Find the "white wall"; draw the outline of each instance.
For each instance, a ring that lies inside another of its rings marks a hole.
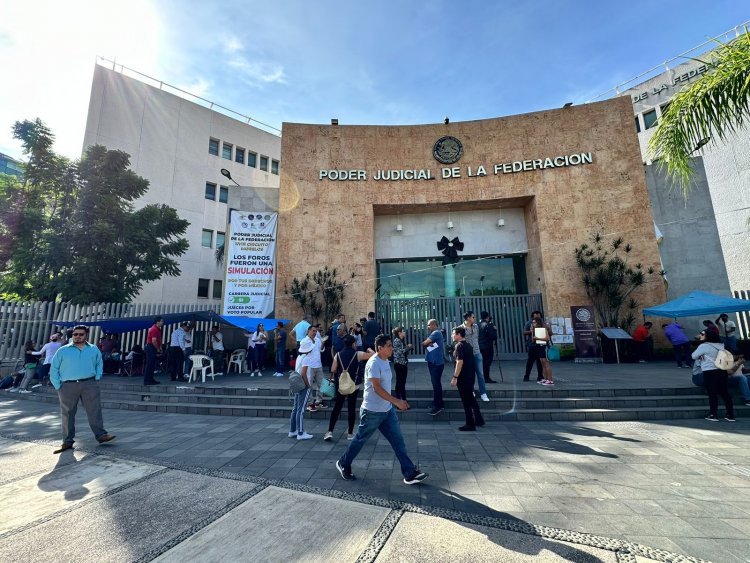
[[[750,215],[750,130],[746,127],[737,134],[718,144],[709,143],[696,152],[696,156],[703,156],[706,178],[715,216],[717,229],[731,290],[744,290],[750,288],[750,262],[747,258],[747,250],[750,246],[750,228],[747,222]],[[678,82],[681,87],[674,87],[674,79],[704,64],[697,61],[689,61],[624,92],[634,100],[647,93],[646,97],[633,102],[634,113],[640,114],[656,107],[657,115],[661,117],[661,107],[682,88],[698,80],[698,75],[688,80]],[[656,128],[642,130],[638,136],[644,161],[648,159],[647,146]],[[690,256],[696,268],[701,268],[702,264],[698,256]],[[667,89],[662,89],[662,85],[667,85]]]
[[[227,168],[240,185],[279,189],[279,176],[270,173],[270,159],[280,160],[281,138],[97,64],[95,68],[83,149],[92,144],[101,144],[110,149],[119,149],[131,154],[131,169],[150,181],[150,190],[136,205],[165,204],[175,208],[180,216],[191,223],[185,235],[191,248],[178,260],[183,274],[179,277],[166,277],[146,285],[136,301],[178,303],[195,301],[197,297],[198,278],[223,279],[222,270],[216,267],[212,249],[201,247],[202,228],[226,232],[227,205],[218,201],[219,186],[223,184],[232,190],[234,185],[220,174],[220,168]],[[258,154],[258,167],[261,154],[269,157],[269,172],[221,158],[221,145],[218,156],[208,154],[208,145],[211,137],[251,150]],[[206,200],[204,195],[206,181],[217,184],[217,201]]]
[[[453,229],[447,229],[449,214],[445,212],[437,213],[407,214],[376,216],[374,223],[375,259],[399,258],[442,257],[435,244],[443,235],[451,239],[457,237],[466,245],[464,251],[458,255],[481,255],[526,253],[528,249],[523,209],[514,209],[482,210],[450,213],[450,219],[454,225]],[[497,227],[498,218],[504,219],[505,227]],[[399,222],[404,229],[400,232],[396,232],[396,226]]]

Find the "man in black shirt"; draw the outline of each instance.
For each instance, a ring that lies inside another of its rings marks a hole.
[[[490,370],[497,345],[497,332],[496,328],[492,322],[492,318],[489,312],[483,311],[480,315],[481,321],[479,327],[479,334],[478,339],[480,351],[482,358],[483,375],[486,383],[497,383],[490,376]]]
[[[462,325],[453,329],[453,340],[456,344],[454,352],[455,364],[454,375],[451,381],[451,386],[457,387],[465,413],[465,426],[458,427],[460,431],[475,431],[477,426],[484,427],[485,423],[473,392],[473,388],[475,377],[475,367],[474,352],[471,346],[465,339],[465,329]]]

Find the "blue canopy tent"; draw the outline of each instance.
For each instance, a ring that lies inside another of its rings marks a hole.
[[[100,327],[105,333],[124,333],[148,329],[152,326],[155,316],[162,316],[165,324],[169,325],[187,321],[193,323],[201,321],[222,324],[229,324],[251,332],[257,329],[258,324],[264,324],[265,329],[274,328],[279,321],[285,324],[291,321],[284,319],[271,319],[251,318],[239,316],[225,316],[209,310],[202,310],[177,313],[169,313],[135,317],[124,317],[109,319],[69,321],[56,321],[52,323],[59,326],[72,327],[80,324],[92,327]]]
[[[719,296],[700,291],[694,291],[676,299],[657,306],[643,309],[643,315],[670,318],[676,318],[702,316],[711,314],[732,313],[746,311],[750,311],[750,300]]]

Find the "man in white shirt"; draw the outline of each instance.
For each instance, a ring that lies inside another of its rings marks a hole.
[[[307,331],[307,335],[300,343],[300,349],[306,344],[313,346],[307,357],[308,372],[307,376],[311,389],[315,395],[316,399],[307,406],[307,410],[311,412],[327,408],[320,393],[320,386],[324,376],[322,366],[321,353],[323,340],[320,335],[320,327],[311,325]]]
[[[190,357],[193,353],[192,341],[193,337],[192,326],[186,321],[183,325],[184,334],[182,338],[181,344],[184,360],[183,364],[184,378],[188,380],[190,372],[192,368]]]
[[[187,323],[182,323],[179,327],[173,331],[170,340],[170,345],[168,351],[168,373],[169,371],[171,381],[178,381],[182,376],[182,372],[184,356],[182,345],[185,334],[184,325]]]
[[[212,329],[210,340],[212,352],[212,357],[214,361],[214,369],[218,372],[224,373],[224,352],[223,335],[219,330],[219,326],[215,325]]]
[[[53,333],[50,337],[50,341],[43,346],[38,352],[31,352],[32,355],[39,356],[44,355],[44,360],[40,370],[40,380],[42,384],[49,384],[49,375],[53,356],[62,345],[59,341],[59,333]]]

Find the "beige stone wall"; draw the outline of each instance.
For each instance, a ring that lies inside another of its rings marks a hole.
[[[375,214],[414,213],[439,210],[520,207],[524,208],[529,247],[526,267],[530,293],[542,292],[547,316],[569,316],[569,306],[587,303],[572,251],[600,224],[607,235],[621,236],[634,246],[632,261],[659,268],[659,260],[645,178],[629,98],[618,98],[598,103],[495,119],[423,126],[367,126],[283,124],[282,141],[277,313],[281,317],[298,318],[299,312],[283,291],[284,283],[327,265],[347,275],[354,270],[356,282],[348,290],[344,313],[357,316],[373,307],[375,282],[373,223]],[[319,181],[320,169],[367,169],[369,179],[378,169],[432,169],[435,181]],[[591,151],[593,164],[495,175],[491,167],[497,163],[566,155]],[[464,146],[464,156],[454,165],[462,168],[462,178],[440,179],[441,164],[431,155],[435,141],[446,134],[458,138]],[[656,303],[665,300],[661,280],[639,290],[641,302]],[[486,166],[486,177],[466,177],[466,166]]]

